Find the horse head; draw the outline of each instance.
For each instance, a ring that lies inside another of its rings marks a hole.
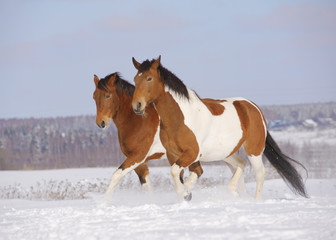
[[[160,63],[160,58],[151,61],[147,60],[142,63],[137,62],[134,58],[132,58],[134,66],[138,71],[134,78],[135,86],[135,91],[133,97],[132,105],[133,109],[136,114],[143,114],[147,105],[155,101],[160,95],[164,90],[164,85],[160,78],[160,73],[159,69]]]
[[[96,103],[97,113],[96,118],[96,122],[99,127],[104,129],[108,126],[113,116],[117,110],[116,91],[116,87],[114,83],[117,76],[115,72],[114,74],[109,75],[104,78],[100,80],[95,74],[94,77],[94,82],[96,88],[94,92],[93,97]]]

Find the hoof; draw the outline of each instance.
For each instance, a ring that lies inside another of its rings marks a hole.
[[[191,201],[192,197],[192,193],[191,192],[189,193],[185,196],[184,195],[184,200],[187,201]]]

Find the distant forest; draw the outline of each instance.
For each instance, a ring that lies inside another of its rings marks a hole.
[[[95,120],[95,116],[77,116],[75,117],[67,117],[36,119],[32,118],[28,119],[0,119],[0,170],[43,169],[89,167],[98,167],[117,166],[121,164],[125,158],[120,150],[117,134],[117,130],[113,124],[109,129],[105,130],[99,129],[96,125]],[[282,106],[264,106],[262,109],[267,119],[270,130],[279,131],[289,126],[295,126],[302,129],[319,128],[336,128],[336,102],[329,103],[307,104]],[[158,160],[156,164],[167,165],[167,162],[163,160]]]
[[[124,158],[120,150],[118,140],[116,129],[113,125],[106,130],[102,130],[97,127],[94,116],[79,116],[75,117],[36,119],[16,119],[0,120],[0,169],[14,170],[15,169],[43,169],[64,168],[109,166],[121,164]]]

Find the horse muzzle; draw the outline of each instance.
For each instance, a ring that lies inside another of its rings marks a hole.
[[[138,115],[143,115],[145,110],[145,108],[141,109],[142,107],[142,106],[141,102],[137,102],[135,106],[133,103],[133,108],[134,112]]]
[[[97,126],[102,129],[108,128],[107,127],[109,123],[103,120],[99,121],[101,122],[96,122]]]

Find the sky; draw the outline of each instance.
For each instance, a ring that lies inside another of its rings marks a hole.
[[[336,1],[311,0],[255,1],[221,1],[177,0],[165,1],[151,0],[135,1],[80,0],[0,0],[0,118],[58,117],[96,114],[96,107],[92,96],[95,88],[93,79],[94,73],[101,78],[113,72],[120,72],[124,79],[132,82],[136,71],[131,60],[133,56],[140,62],[160,56],[162,65],[174,73],[189,87],[205,98],[245,97],[260,105],[277,105],[322,102],[336,101]]]

